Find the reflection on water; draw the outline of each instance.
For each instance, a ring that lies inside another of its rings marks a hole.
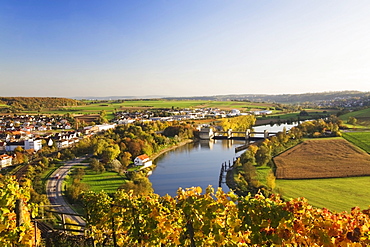
[[[157,166],[150,177],[155,193],[162,195],[168,194],[172,196],[176,195],[176,192],[179,187],[188,188],[195,186],[199,186],[205,189],[208,185],[212,185],[216,189],[218,186],[219,173],[223,162],[227,162],[240,155],[240,153],[235,154],[235,147],[242,145],[246,142],[242,141],[228,140],[207,141],[203,140],[195,143],[190,143],[168,152],[158,157],[154,162]],[[222,189],[229,190],[226,186]]]

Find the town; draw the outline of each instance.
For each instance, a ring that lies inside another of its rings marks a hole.
[[[89,125],[86,123],[79,128],[74,118],[61,116],[33,115],[10,114],[0,116],[0,168],[4,168],[13,165],[14,151],[18,148],[32,153],[41,150],[43,146],[54,147],[61,149],[71,147],[81,139],[89,137],[99,132],[114,128],[118,124],[128,124],[137,122],[168,121],[186,121],[204,119],[210,119],[240,116],[241,115],[267,115],[273,112],[269,110],[254,111],[241,114],[240,110],[234,109],[230,111],[221,110],[217,108],[199,108],[197,109],[188,109],[174,110],[174,109],[155,111],[133,111],[117,112],[114,119],[109,123]]]

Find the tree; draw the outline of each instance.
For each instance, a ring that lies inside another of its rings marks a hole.
[[[118,145],[116,144],[115,144],[107,148],[105,148],[102,152],[102,157],[103,161],[107,163],[112,161],[117,158],[120,153],[120,149]]]
[[[271,157],[271,152],[270,148],[266,145],[261,145],[256,153],[255,158],[256,158],[256,162],[258,166],[263,166],[267,164],[270,161]]]
[[[276,186],[276,178],[273,172],[271,170],[267,175],[267,186],[272,190],[274,190]]]
[[[136,172],[132,174],[131,179],[130,181],[126,181],[123,185],[121,185],[119,189],[124,190],[128,192],[132,190],[135,196],[136,195],[146,195],[151,193],[154,191],[152,187],[152,185],[150,181],[143,173],[139,172]]]
[[[92,159],[90,163],[90,165],[91,169],[97,173],[101,173],[105,172],[105,168],[103,164],[101,163],[100,162],[100,161],[96,159]]]
[[[352,125],[356,125],[357,121],[358,120],[354,117],[349,117],[347,123]]]
[[[122,165],[123,169],[126,169],[131,162],[131,159],[132,155],[128,152],[123,152],[120,157],[120,161]]]
[[[103,110],[98,114],[100,115],[99,118],[99,123],[106,123],[108,122],[107,115],[106,111],[104,110]]]

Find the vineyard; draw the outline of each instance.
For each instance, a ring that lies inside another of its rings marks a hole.
[[[173,197],[168,196],[160,197],[154,194],[143,196],[135,196],[131,193],[117,192],[113,199],[103,192],[97,194],[90,192],[83,195],[87,212],[88,226],[90,227],[89,236],[93,238],[98,247],[103,244],[118,246],[274,246],[362,246],[370,244],[370,238],[369,229],[370,225],[369,210],[362,211],[358,208],[353,208],[351,213],[334,213],[324,209],[313,208],[305,199],[296,199],[285,202],[278,197],[265,198],[261,195],[242,197],[238,197],[231,193],[226,194],[221,189],[215,192],[210,186],[203,195],[200,188],[193,188],[185,190],[179,189],[177,196]]]
[[[277,196],[267,198],[260,194],[253,196],[238,197],[231,192],[225,193],[220,189],[216,191],[209,186],[203,194],[201,188],[179,189],[176,197],[167,196],[161,197],[155,194],[142,195],[134,196],[131,192],[117,191],[112,198],[104,192],[97,193],[87,192],[82,195],[85,209],[88,229],[83,236],[70,236],[57,231],[49,232],[45,241],[39,241],[39,234],[34,234],[34,226],[31,222],[31,208],[36,209],[36,207],[28,204],[29,194],[27,187],[21,188],[13,178],[7,177],[1,177],[0,246],[31,246],[34,242],[41,246],[152,246],[293,246],[364,246],[370,244],[370,210],[361,210],[356,207],[349,213],[337,213],[313,207],[303,198],[284,201]],[[24,203],[21,212],[17,212],[17,203],[20,199]]]

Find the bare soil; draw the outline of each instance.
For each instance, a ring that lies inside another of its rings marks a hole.
[[[73,118],[77,119],[82,122],[83,120],[85,123],[89,123],[97,121],[99,118],[99,114],[92,114],[88,115],[84,115],[76,116]]]
[[[321,140],[309,140],[304,142],[281,154],[273,159],[277,168],[275,174],[277,179],[301,179],[324,178],[345,177],[366,176],[370,176],[370,155],[343,139],[331,139]]]

